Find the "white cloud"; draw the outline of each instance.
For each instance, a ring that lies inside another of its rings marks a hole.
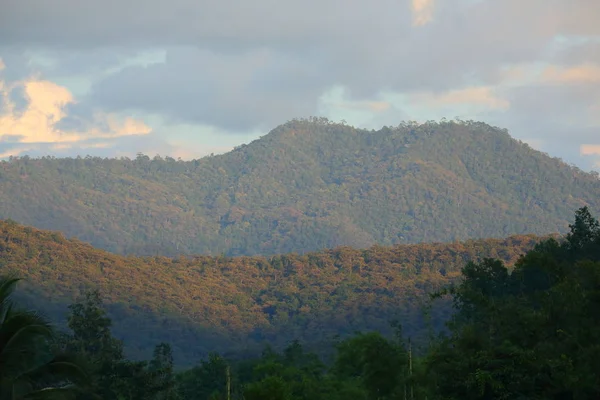
[[[411,0],[411,7],[413,15],[413,26],[421,26],[426,24],[432,21],[433,17],[434,7],[434,0]]]
[[[72,94],[67,88],[38,77],[31,77],[25,80],[10,82],[0,79],[0,140],[9,141],[18,145],[0,155],[5,157],[7,152],[15,155],[32,149],[37,144],[53,144],[53,149],[64,149],[89,140],[109,139],[132,135],[148,134],[151,130],[144,122],[130,117],[121,118],[114,114],[105,113],[97,110],[90,116],[70,115],[68,106],[77,104]],[[67,118],[71,119],[71,126],[75,121],[78,128],[66,129],[59,126]],[[23,93],[22,104],[18,104],[13,95],[18,88]],[[98,142],[89,146],[102,146]]]

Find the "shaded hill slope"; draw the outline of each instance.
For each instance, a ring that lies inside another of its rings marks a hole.
[[[457,278],[466,261],[495,256],[511,265],[540,239],[532,235],[448,244],[399,245],[392,247],[375,246],[363,251],[344,247],[301,255],[288,254],[271,257],[150,257],[142,258],[114,255],[79,241],[66,239],[59,233],[24,227],[12,222],[0,221],[0,274],[17,273],[25,279],[19,292],[26,303],[46,313],[56,321],[64,321],[66,307],[87,289],[100,289],[115,326],[114,333],[124,340],[129,354],[135,357],[149,357],[154,345],[161,341],[172,343],[178,364],[193,363],[210,351],[234,352],[255,350],[266,340],[279,346],[297,338],[318,349],[321,344],[329,345],[334,335],[374,329],[390,333],[390,320],[399,319],[408,334],[423,337],[426,332],[421,308],[430,292]],[[448,310],[441,308],[433,309],[432,318],[438,326]]]
[[[89,158],[65,159],[30,159],[26,157],[0,163],[0,217],[44,229],[54,229],[115,253],[144,255],[211,254],[243,255],[303,252],[345,245],[362,248],[377,243],[383,245],[509,236],[513,234],[565,232],[573,209],[588,205],[593,212],[600,212],[600,183],[598,176],[582,172],[512,139],[506,131],[475,122],[451,122],[403,125],[374,131],[365,131],[319,119],[287,122],[260,139],[226,154],[188,162],[141,156],[134,160]]]

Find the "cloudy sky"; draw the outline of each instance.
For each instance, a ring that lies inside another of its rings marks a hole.
[[[514,137],[587,170],[600,167],[600,0],[168,0],[3,0],[0,15],[0,157],[26,154],[132,156],[139,152],[190,159],[224,151],[257,138],[290,118],[317,115],[367,128],[395,125],[404,120],[475,119],[508,129]]]

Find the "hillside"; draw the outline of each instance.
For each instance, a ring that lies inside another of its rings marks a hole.
[[[460,276],[460,270],[468,260],[496,257],[511,265],[540,239],[532,235],[448,244],[399,245],[392,247],[375,246],[363,251],[344,247],[301,255],[288,254],[271,257],[209,257],[177,258],[155,257],[139,258],[114,255],[79,241],[65,239],[60,233],[24,227],[12,222],[0,221],[0,275],[14,272],[26,279],[19,291],[22,301],[52,317],[53,321],[65,321],[66,307],[87,289],[100,289],[115,326],[114,333],[124,340],[130,355],[148,357],[154,346],[162,340],[172,344],[177,362],[187,364],[194,362],[209,351],[232,352],[255,350],[264,342],[281,345],[297,338],[318,349],[320,345],[329,346],[334,335],[374,329],[390,333],[390,320],[399,319],[408,334],[424,337],[426,332],[421,308],[428,294]],[[438,327],[449,310],[443,307],[432,310],[433,323]]]
[[[136,159],[67,158],[17,159],[0,163],[0,217],[44,229],[58,230],[103,249],[122,254],[148,255],[206,254],[247,255],[313,251],[343,245],[364,248],[376,243],[383,245],[462,240],[473,238],[504,237],[515,234],[566,232],[572,211],[587,204],[594,213],[600,211],[600,182],[597,175],[584,173],[511,138],[507,132],[476,122],[450,122],[402,125],[377,131],[365,131],[319,119],[287,122],[260,139],[226,154],[188,162],[141,155]]]

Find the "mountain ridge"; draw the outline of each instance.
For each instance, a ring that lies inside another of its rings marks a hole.
[[[154,346],[162,341],[172,344],[178,364],[193,364],[212,351],[236,353],[261,351],[264,342],[282,346],[297,338],[311,347],[329,346],[335,335],[347,336],[357,330],[375,330],[392,334],[390,323],[394,318],[401,322],[406,333],[414,336],[416,341],[425,340],[427,331],[422,308],[427,302],[428,294],[460,278],[460,270],[467,262],[493,256],[512,266],[519,257],[545,238],[532,235],[444,244],[440,243],[372,247],[362,250],[342,247],[299,255],[285,254],[268,257],[263,256],[134,257],[112,254],[80,241],[65,238],[60,232],[41,230],[8,221],[0,221],[0,275],[15,274],[24,279],[18,292],[19,301],[50,316],[53,321],[64,324],[67,307],[88,290],[99,290],[112,321],[114,335],[124,340],[128,354],[141,359],[149,357]],[[449,313],[449,307],[437,305],[431,312],[434,327],[439,328]]]
[[[415,243],[509,236],[513,234],[566,232],[572,210],[588,205],[592,211],[600,211],[600,184],[597,175],[584,172],[535,150],[511,137],[506,130],[471,121],[429,122],[424,124],[406,123],[377,130],[362,130],[320,118],[294,120],[279,126],[263,137],[224,154],[186,162],[140,155],[135,159],[67,158],[15,159],[0,164],[0,217],[45,229],[56,229],[102,248],[122,254],[150,255],[205,254],[249,255],[305,252],[345,245],[362,248],[375,244]]]

